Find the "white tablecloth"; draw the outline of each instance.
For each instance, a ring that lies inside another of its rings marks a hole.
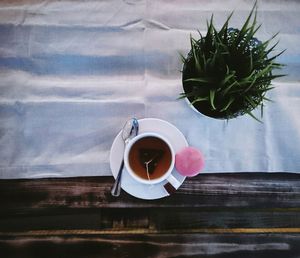
[[[268,96],[276,102],[266,104],[262,125],[247,115],[227,122],[209,118],[196,113],[183,101],[176,100],[181,90],[181,64],[178,52],[185,54],[189,51],[189,34],[197,35],[197,28],[205,34],[206,20],[214,13],[216,27],[220,28],[232,9],[236,10],[229,25],[236,28],[242,24],[255,1],[239,0],[216,1],[200,0],[170,1],[148,0],[58,1],[14,0],[0,2],[0,178],[20,178],[110,175],[109,160],[109,150],[114,138],[126,120],[134,115],[138,118],[153,117],[164,119],[172,123],[182,131],[190,144],[202,150],[206,161],[205,172],[233,172],[272,171],[300,172],[300,16],[300,3],[292,0],[259,1],[258,21],[263,24],[257,35],[263,41],[280,30],[278,50],[288,49],[277,61],[287,64],[284,71],[288,76],[274,81],[275,89]]]

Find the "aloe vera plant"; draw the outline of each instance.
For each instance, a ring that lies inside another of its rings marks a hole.
[[[180,94],[180,98],[187,98],[194,107],[200,112],[208,116],[216,118],[230,119],[244,114],[248,114],[259,121],[251,112],[254,109],[261,105],[261,117],[263,109],[264,102],[269,100],[266,96],[267,92],[272,89],[271,82],[274,79],[285,75],[280,74],[274,75],[273,71],[284,66],[274,61],[283,51],[271,57],[268,57],[274,50],[278,42],[269,47],[271,41],[278,35],[276,34],[270,39],[264,42],[257,40],[254,36],[261,25],[257,25],[257,6],[256,2],[241,29],[228,28],[229,21],[233,13],[231,13],[222,27],[218,32],[213,23],[213,15],[207,25],[207,33],[204,38],[199,31],[200,39],[190,37],[191,49],[187,57],[182,56],[183,64],[183,86],[184,92]]]

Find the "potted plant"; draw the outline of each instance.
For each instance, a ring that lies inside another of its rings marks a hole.
[[[268,91],[272,89],[271,80],[285,75],[273,75],[274,69],[280,68],[284,65],[275,62],[276,58],[285,51],[271,57],[268,56],[275,48],[278,42],[269,48],[270,41],[278,35],[276,34],[270,39],[264,42],[257,40],[254,36],[257,31],[260,27],[257,23],[257,9],[255,3],[249,15],[241,29],[228,28],[228,23],[233,13],[228,17],[221,29],[217,31],[213,24],[213,15],[207,25],[207,33],[204,38],[200,33],[200,39],[195,39],[191,36],[190,40],[191,44],[191,49],[186,58],[182,56],[183,63],[182,78],[183,88],[184,92],[180,94],[180,98],[186,98],[195,109],[206,116],[222,119],[230,119],[241,115],[248,114],[258,120],[250,111],[260,106],[263,111],[264,102],[270,100],[265,96]]]

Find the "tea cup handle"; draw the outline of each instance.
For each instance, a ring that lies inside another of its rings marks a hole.
[[[181,184],[171,173],[167,179],[168,182],[164,185],[165,190],[170,194],[174,193],[180,186]]]

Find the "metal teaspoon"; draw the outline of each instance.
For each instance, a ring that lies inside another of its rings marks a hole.
[[[122,132],[122,138],[124,142],[125,148],[130,139],[134,137],[138,134],[139,126],[138,120],[135,118],[131,118],[133,119],[128,120],[123,127]],[[121,189],[121,181],[122,173],[124,166],[124,158],[122,158],[122,161],[117,175],[116,180],[111,190],[111,194],[116,197],[120,195]]]

